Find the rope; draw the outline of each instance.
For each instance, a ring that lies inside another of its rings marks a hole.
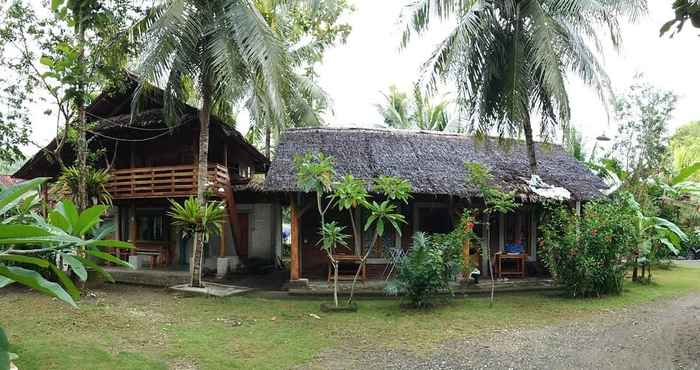
[[[133,139],[119,138],[107,135],[97,132],[91,130],[87,130],[85,131],[89,132],[94,135],[113,140],[117,141],[130,142],[143,142],[153,140],[162,136],[169,134],[169,131],[166,131],[151,137],[142,139]]]

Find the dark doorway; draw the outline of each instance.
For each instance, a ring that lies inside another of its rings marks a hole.
[[[238,220],[240,240],[240,245],[236,245],[236,252],[239,257],[247,257],[249,245],[248,246],[249,234],[249,213],[238,213]]]

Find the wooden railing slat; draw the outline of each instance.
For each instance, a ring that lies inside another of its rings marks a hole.
[[[168,197],[178,197],[196,195],[197,183],[197,171],[195,165],[178,165],[175,166],[146,167],[114,170],[110,171],[110,179],[106,187],[114,199],[141,198]],[[208,169],[208,182],[212,182],[213,193],[220,196],[218,189],[223,187],[225,192],[230,185],[230,179],[227,168],[219,164],[209,164]]]

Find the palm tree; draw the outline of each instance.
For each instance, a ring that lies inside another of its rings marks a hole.
[[[325,48],[333,44],[338,35],[334,29],[343,25],[329,24],[337,21],[338,14],[331,16],[339,5],[317,0],[252,0],[258,11],[288,52],[292,72],[289,77],[292,81],[287,85],[289,90],[284,93],[288,109],[286,116],[276,117],[268,110],[269,104],[265,103],[266,96],[260,94],[261,90],[251,86],[245,105],[251,117],[251,125],[246,137],[253,142],[259,142],[264,139],[264,153],[270,159],[273,133],[278,135],[283,129],[290,127],[322,126],[321,114],[329,105],[329,97],[313,78],[313,64],[320,61]],[[308,29],[300,30],[298,12],[306,12],[312,21],[321,23],[328,22],[328,28],[318,33],[327,32],[329,34],[315,34],[316,30],[313,25],[304,25]],[[305,34],[309,38],[302,38]]]
[[[416,83],[413,88],[413,93],[410,98],[406,93],[402,92],[394,86],[390,86],[388,94],[384,95],[386,102],[384,105],[378,103],[377,108],[384,119],[384,124],[391,128],[404,129],[408,129],[412,128],[416,129],[434,131],[446,131],[451,121],[448,114],[448,101],[444,100],[433,103],[428,95],[424,94],[420,87],[420,85]]]
[[[396,86],[393,85],[389,87],[389,93],[384,95],[386,102],[384,105],[380,104],[377,105],[377,109],[384,119],[384,122],[388,127],[400,129],[407,129],[413,126],[410,116],[410,103],[406,94],[400,91]]]
[[[434,20],[456,20],[456,26],[438,46],[424,66],[428,86],[433,90],[442,82],[454,82],[461,107],[469,118],[469,127],[483,134],[495,128],[500,136],[518,136],[524,132],[531,174],[535,175],[537,171],[531,116],[535,111],[541,119],[540,135],[546,139],[559,125],[567,126],[570,115],[569,99],[565,82],[567,71],[577,75],[586,84],[594,88],[603,100],[610,93],[608,78],[595,52],[602,52],[601,42],[602,28],[609,35],[615,48],[620,44],[620,19],[633,20],[646,11],[646,2],[642,0],[614,0],[606,1],[583,0],[420,0],[415,4],[402,39],[402,47],[406,46],[414,34],[424,33]]]
[[[148,14],[134,26],[134,35],[143,41],[143,49],[137,71],[142,80],[134,101],[149,84],[163,86],[164,115],[169,123],[175,123],[182,110],[183,102],[195,100],[199,102],[199,120],[200,124],[197,178],[197,201],[204,206],[207,181],[209,130],[211,113],[225,115],[232,113],[234,105],[245,97],[251,85],[262,98],[267,110],[274,118],[286,115],[284,92],[288,90],[289,69],[286,51],[256,8],[253,0],[164,0],[149,10]],[[194,244],[191,270],[193,286],[201,286],[201,264],[203,249],[203,238]]]

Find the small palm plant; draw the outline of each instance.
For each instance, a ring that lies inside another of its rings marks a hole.
[[[225,220],[225,204],[221,201],[208,202],[202,206],[195,197],[190,197],[181,204],[171,199],[170,201],[171,207],[167,214],[172,220],[172,225],[181,228],[184,236],[193,236],[194,244],[190,269],[192,273],[191,284],[192,287],[202,287],[201,272],[204,244],[209,240],[212,235],[221,235],[222,231],[222,225]]]
[[[100,204],[112,205],[112,198],[106,187],[110,177],[109,173],[107,170],[88,167],[88,171],[85,175],[86,179],[86,186],[88,199],[91,205]],[[80,170],[76,167],[65,167],[53,186],[53,191],[63,198],[70,198],[74,203],[78,204],[78,187],[80,180],[83,176]]]

